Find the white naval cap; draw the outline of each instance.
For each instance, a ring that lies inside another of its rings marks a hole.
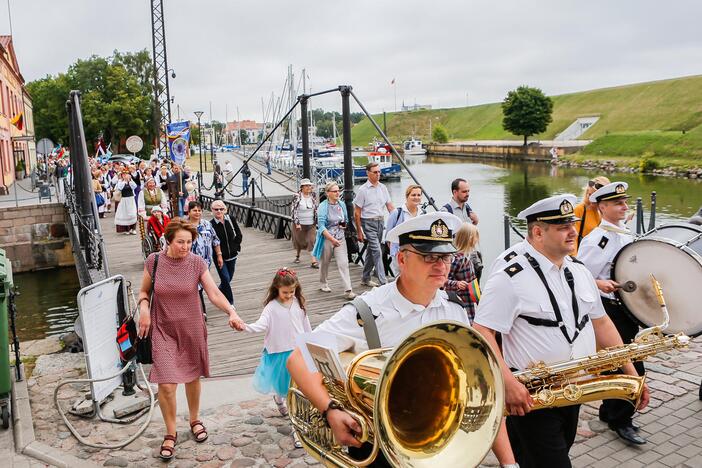
[[[595,203],[607,200],[611,200],[631,197],[626,193],[629,185],[625,182],[621,181],[616,181],[603,186],[589,196],[590,202]]]
[[[518,214],[518,218],[526,220],[528,222],[540,221],[550,224],[562,224],[575,222],[580,219],[574,216],[573,206],[577,199],[576,195],[570,194],[561,194],[537,201],[533,204]]]
[[[386,241],[399,244],[400,246],[410,244],[420,252],[450,253],[457,252],[452,242],[454,233],[460,228],[462,221],[455,215],[445,212],[432,212],[412,218],[396,226],[387,233]]]

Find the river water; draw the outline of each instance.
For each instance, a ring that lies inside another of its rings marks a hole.
[[[471,182],[470,206],[479,214],[480,247],[487,265],[504,249],[503,212],[514,218],[520,211],[539,199],[559,193],[572,193],[580,197],[588,180],[601,172],[577,168],[556,168],[544,163],[510,162],[499,160],[463,160],[435,157],[409,167],[427,191],[436,201],[438,207],[450,199],[450,181],[459,176]],[[66,268],[15,275],[15,284],[19,286],[21,294],[18,298],[18,327],[21,340],[37,339],[71,330],[77,314],[76,296],[80,287],[75,269]],[[702,206],[702,181],[631,174],[611,174],[608,178],[628,182],[633,205],[636,197],[643,198],[647,226],[651,191],[657,191],[657,224],[686,220]],[[386,183],[396,207],[404,201],[404,188],[413,181],[404,170],[401,181]],[[518,227],[525,228],[523,223],[513,220]],[[519,239],[512,233],[511,243]]]
[[[409,166],[411,170],[427,192],[435,199],[437,206],[447,203],[451,196],[450,182],[458,176],[469,181],[471,185],[469,203],[479,216],[480,247],[487,265],[505,248],[503,214],[509,214],[513,219],[513,223],[524,230],[526,225],[513,218],[522,210],[538,200],[555,194],[572,193],[581,198],[588,180],[598,175],[607,175],[600,172],[579,168],[567,168],[553,167],[549,164],[528,162],[510,162],[502,160],[463,159],[432,157],[421,163]],[[702,206],[702,181],[635,174],[607,174],[611,181],[619,180],[629,183],[630,205],[634,209],[636,197],[641,197],[644,204],[645,222],[647,227],[651,192],[657,191],[656,224],[686,220]],[[386,183],[396,206],[404,201],[404,189],[413,181],[407,173],[403,172],[401,181]],[[512,233],[512,244],[519,239]]]

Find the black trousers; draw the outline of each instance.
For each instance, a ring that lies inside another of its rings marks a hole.
[[[522,416],[508,416],[506,422],[509,439],[516,459],[521,468],[571,468],[571,464],[569,456],[569,451],[575,439],[578,423],[580,405],[536,410]]]
[[[351,457],[357,460],[361,460],[364,459],[370,455],[372,451],[372,445],[369,443],[364,443],[361,447],[357,448],[353,447],[348,447],[348,452]],[[392,468],[383,453],[381,449],[374,461],[366,466],[372,468]]]
[[[632,418],[635,413],[636,409],[633,405],[626,401],[617,399],[603,400],[599,410],[599,416],[602,421],[608,422],[611,428],[629,427],[632,423]],[[603,305],[607,314],[613,322],[621,337],[625,344],[632,342],[640,327],[628,316],[620,302],[606,298],[602,298]],[[639,376],[644,375],[645,371],[643,362],[635,362],[634,366]],[[622,374],[621,368],[607,374]]]

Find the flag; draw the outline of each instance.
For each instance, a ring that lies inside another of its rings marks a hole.
[[[16,115],[16,116],[12,118],[11,122],[18,130],[22,130],[23,128],[23,113],[21,112]]]
[[[65,155],[65,148],[61,146],[57,153],[56,157],[57,161],[58,159],[62,159]]]
[[[477,279],[470,283],[468,287],[468,291],[470,298],[471,302],[478,304],[480,299],[481,295],[480,287]]]
[[[391,82],[391,85],[394,85],[395,83],[395,78],[393,78]]]

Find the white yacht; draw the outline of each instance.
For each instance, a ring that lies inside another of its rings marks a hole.
[[[403,152],[405,156],[422,156],[426,155],[426,150],[422,146],[422,141],[414,138],[409,139],[403,142]]]

